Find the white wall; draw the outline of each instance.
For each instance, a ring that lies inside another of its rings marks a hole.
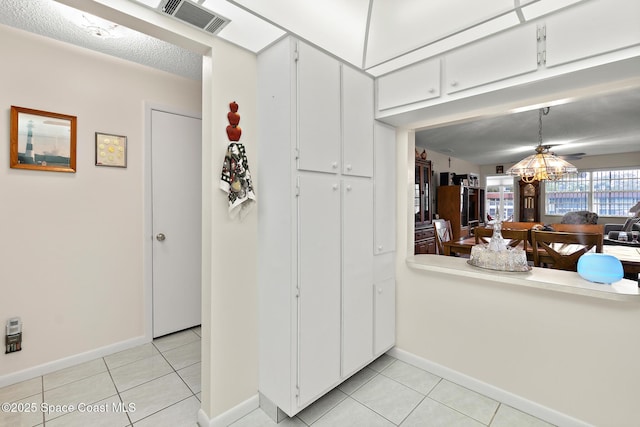
[[[441,172],[452,172],[458,174],[480,173],[480,166],[455,157],[427,150],[427,159],[432,161],[432,171],[434,174],[434,185],[436,186],[440,185],[439,178]],[[425,148],[417,147],[420,154]]]
[[[6,142],[0,153],[0,198],[3,202],[0,211],[0,264],[3,275],[0,302],[0,322],[3,326],[10,316],[20,316],[24,323],[23,351],[12,354],[0,354],[0,384],[8,376],[87,352],[144,337],[143,246],[143,183],[144,101],[170,106],[186,111],[200,112],[201,106],[201,83],[186,79],[22,31],[0,25],[0,55],[3,65],[0,69],[0,134]],[[77,174],[9,169],[9,110],[12,105],[77,116]],[[125,135],[128,139],[128,168],[94,167],[94,135],[96,131]]]
[[[204,266],[203,306],[202,407],[211,419],[257,393],[257,369],[256,208],[241,222],[228,218],[225,194],[217,187],[225,150],[229,142],[226,135],[228,104],[234,100],[240,104],[242,139],[247,151],[254,184],[259,201],[258,167],[255,132],[256,114],[256,56],[218,39],[213,44],[213,60],[205,57],[206,79],[202,84],[5,26],[0,26],[0,39],[13,41],[0,45],[0,53],[12,67],[0,67],[0,78],[5,82],[0,93],[0,107],[6,111],[0,119],[0,132],[9,137],[9,106],[14,105],[78,116],[77,174],[69,174],[9,169],[9,150],[0,151],[0,180],[0,198],[6,201],[0,213],[3,235],[0,246],[3,273],[2,290],[8,296],[0,299],[0,322],[19,314],[24,322],[23,352],[0,356],[0,385],[21,378],[20,372],[30,373],[69,361],[84,353],[144,338],[143,237],[143,204],[144,102],[196,113],[203,107],[204,138],[203,157],[203,245]],[[128,135],[128,168],[122,169],[94,167],[94,131]]]
[[[636,399],[640,391],[640,372],[637,367],[637,356],[640,351],[640,333],[636,327],[640,312],[638,303],[602,300],[534,289],[526,289],[479,280],[456,278],[444,274],[417,272],[404,266],[397,271],[397,347],[528,400],[597,426],[637,427]]]
[[[245,145],[258,204],[261,197],[258,179],[258,165],[256,138],[256,117],[257,67],[255,55],[216,38],[211,56],[204,58],[204,75],[211,74],[205,71],[211,67],[213,78],[204,77],[203,85],[204,107],[203,115],[210,118],[211,127],[204,131],[205,142],[203,153],[203,301],[202,408],[210,420],[257,394],[258,376],[257,266],[257,206],[242,220],[229,218],[226,195],[218,186],[224,155],[229,142],[225,131],[230,102],[235,100],[239,104],[240,124],[242,135],[240,142]]]

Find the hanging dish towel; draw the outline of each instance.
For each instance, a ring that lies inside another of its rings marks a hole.
[[[239,217],[243,219],[255,203],[256,199],[253,189],[247,158],[243,144],[233,142],[228,146],[222,169],[220,184],[220,188],[228,194],[229,214],[231,218]]]

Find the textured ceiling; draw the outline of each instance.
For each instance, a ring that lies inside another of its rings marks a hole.
[[[0,23],[104,53],[192,79],[200,80],[202,71],[202,59],[200,55],[174,45],[126,28],[118,27],[111,32],[118,33],[119,37],[96,37],[88,31],[73,23],[74,14],[79,14],[76,10],[51,0],[2,0],[2,7],[0,11]]]
[[[556,145],[550,150],[560,156],[582,153],[588,156],[595,155],[628,153],[635,158],[640,166],[640,88],[584,99],[551,107],[549,114],[543,117],[543,130],[542,145]],[[533,153],[538,141],[538,123],[539,113],[537,109],[529,111],[472,121],[448,126],[436,127],[416,132],[416,145],[437,152],[477,164],[486,165],[505,163],[514,163]]]

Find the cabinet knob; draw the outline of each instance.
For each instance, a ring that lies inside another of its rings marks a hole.
[[[352,189],[351,185],[347,185],[346,188],[347,191],[351,191]]]
[[[432,94],[435,93],[435,88],[431,88],[427,91]]]
[[[332,188],[333,190],[337,190],[338,188],[338,184],[333,184]]]
[[[351,164],[347,164],[346,166],[346,170],[349,171],[353,170],[352,169],[352,165]]]
[[[378,287],[377,290],[378,294],[382,294],[383,290],[383,289],[382,287]]]
[[[380,245],[377,247],[378,251],[382,251],[383,247],[384,246]]]
[[[458,82],[456,81],[452,81],[451,84],[452,87],[454,87],[458,86]]]
[[[337,169],[338,165],[338,164],[337,162],[333,162],[332,164],[332,168],[335,169]]]

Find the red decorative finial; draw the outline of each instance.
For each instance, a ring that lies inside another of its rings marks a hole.
[[[237,103],[234,101],[229,104],[230,111],[227,116],[229,122],[229,126],[226,127],[227,134],[230,141],[239,141],[241,136],[242,131],[240,127],[238,126],[240,121],[240,116],[237,112],[239,107]]]

